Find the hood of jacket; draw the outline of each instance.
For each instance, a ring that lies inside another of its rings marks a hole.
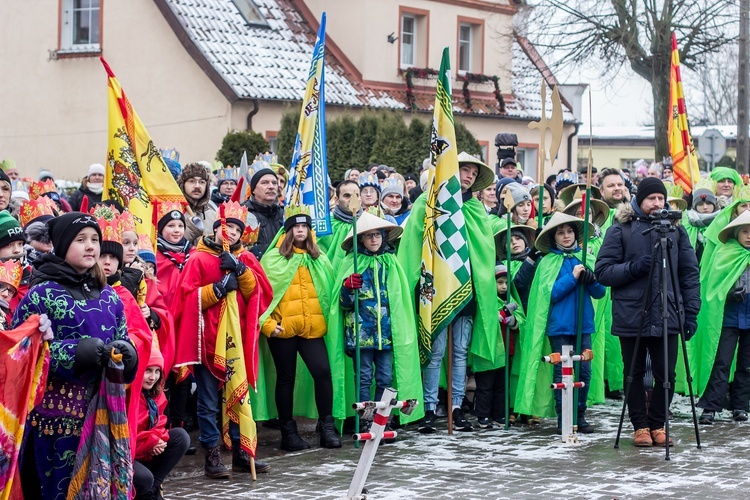
[[[36,266],[33,270],[30,285],[32,287],[43,282],[50,281],[54,282],[65,288],[73,296],[75,300],[84,300],[95,299],[99,297],[101,289],[101,285],[92,272],[88,272],[81,274],[76,271],[63,259],[51,253],[47,253],[38,258],[35,262]]]

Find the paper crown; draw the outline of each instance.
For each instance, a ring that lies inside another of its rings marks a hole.
[[[22,226],[25,227],[41,217],[55,217],[57,208],[55,202],[51,199],[47,197],[42,197],[38,199],[32,199],[28,201],[24,201],[21,205],[19,211],[19,220]]]
[[[359,184],[360,188],[364,187],[369,186],[375,187],[376,189],[380,190],[380,185],[378,179],[376,175],[369,172],[360,174],[359,179]]]
[[[0,161],[0,168],[4,171],[15,169],[17,168],[16,165],[15,161],[11,159],[5,159],[7,160]]]
[[[120,224],[120,215],[118,210],[113,207],[107,205],[99,204],[91,210],[91,214],[96,218],[102,233],[102,240],[122,244],[122,232]]]
[[[47,193],[57,192],[57,188],[53,180],[48,179],[44,181],[40,181],[32,182],[29,187],[29,196],[32,201]]]
[[[272,164],[278,164],[278,159],[276,155],[267,151],[266,153],[258,154],[253,161],[250,167],[253,171],[257,171],[265,168],[272,169]]]
[[[176,162],[179,162],[180,154],[175,148],[171,148],[169,149],[160,149],[160,152],[163,158],[172,160]]]
[[[26,185],[22,180],[18,179],[11,181],[11,190],[14,191],[19,191],[28,192],[27,189]]]
[[[19,261],[14,259],[10,259],[0,263],[0,282],[13,286],[17,290],[18,290],[22,276],[23,270]]]
[[[227,219],[235,219],[241,221],[245,221],[247,217],[247,207],[241,205],[237,202],[233,201],[224,202],[220,205],[219,210],[220,208],[219,215],[223,207],[223,216]]]
[[[305,215],[310,216],[311,214],[309,206],[305,205],[290,205],[285,207],[284,212],[284,218],[287,219],[297,215]]]
[[[663,182],[667,191],[668,198],[682,198],[683,194],[684,194],[684,190],[681,186],[668,181]]]
[[[148,235],[144,234],[138,234],[138,251],[145,251],[154,252],[154,246],[151,240]]]
[[[137,233],[136,224],[133,214],[127,210],[120,215],[120,229],[122,233],[129,232],[133,232]]]
[[[716,193],[716,182],[708,176],[702,177],[693,185],[693,191],[700,189],[709,189],[712,193]]]
[[[252,212],[248,212],[245,221],[245,230],[241,237],[241,242],[245,245],[251,245],[257,242],[259,234],[259,223],[256,217]]]
[[[163,201],[155,204],[156,222],[160,221],[163,217],[169,214],[174,211],[177,211],[184,214],[184,208],[182,204],[178,202],[174,201]]]
[[[217,182],[219,183],[223,181],[229,180],[236,181],[238,177],[237,174],[237,170],[233,168],[225,168],[217,171]]]
[[[396,194],[404,195],[404,184],[400,179],[396,178],[386,178],[381,187],[381,193],[383,193],[383,197],[389,194],[395,193]]]

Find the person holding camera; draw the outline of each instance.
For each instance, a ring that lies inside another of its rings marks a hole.
[[[595,275],[600,284],[611,287],[612,305],[612,334],[619,337],[624,365],[624,377],[628,376],[633,358],[632,386],[628,392],[629,417],[635,430],[634,445],[641,446],[666,446],[666,391],[662,390],[666,364],[670,386],[668,396],[670,404],[674,393],[675,369],[681,323],[688,339],[695,333],[697,325],[696,319],[701,305],[698,263],[685,229],[668,215],[680,215],[673,212],[664,213],[667,195],[666,189],[661,179],[650,177],[641,181],[636,195],[630,204],[623,204],[618,207],[613,225],[607,231],[596,262]],[[661,266],[654,267],[654,248],[663,233],[669,241],[668,248],[672,267],[676,267],[677,283],[672,282],[672,273],[667,277],[668,290],[661,290]],[[651,405],[646,406],[646,389],[643,384],[647,354],[650,354],[655,384]],[[667,326],[667,353],[664,348],[661,293],[667,293],[669,298]],[[668,232],[648,231],[653,225],[669,225]],[[642,303],[648,294],[653,299],[647,304]],[[678,310],[684,311],[684,318],[678,317]]]

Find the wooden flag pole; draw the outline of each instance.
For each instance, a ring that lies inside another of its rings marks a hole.
[[[511,196],[506,195],[503,201],[507,212],[506,225],[506,269],[507,283],[506,304],[513,297],[512,290],[513,282],[511,270],[511,233],[512,217],[511,213],[513,201]],[[510,389],[509,385],[510,367],[509,369],[510,360],[509,351],[510,353],[509,338],[510,338],[507,323],[504,328],[503,339],[506,359],[504,369],[505,410],[504,415],[505,420],[504,429],[509,430],[509,421]],[[543,189],[540,189],[540,195],[543,194]]]
[[[355,389],[356,393],[355,400],[358,401],[360,395],[361,361],[360,348],[359,305],[359,289],[354,289],[354,319],[355,355]],[[352,213],[352,243],[353,273],[358,274],[357,257],[357,214],[361,205],[359,193],[354,192],[350,201],[349,208]],[[359,412],[355,412],[355,432],[360,432],[360,419]],[[360,448],[360,443],[358,440],[354,442],[356,448]]]
[[[453,354],[452,339],[453,335],[452,328],[452,323],[448,325],[446,336],[448,358],[446,375],[447,379],[447,400],[446,404],[448,423],[448,434],[453,435],[452,399],[453,395],[452,384],[453,366],[452,368]]]

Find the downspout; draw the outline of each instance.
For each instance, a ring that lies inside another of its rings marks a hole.
[[[568,147],[567,154],[567,158],[568,168],[572,171],[574,171],[572,167],[573,167],[572,162],[572,146],[573,138],[578,135],[579,129],[581,124],[580,122],[576,122],[574,130],[572,134],[568,137],[567,146]],[[579,170],[576,167],[575,171]]]
[[[251,99],[251,104],[252,102],[253,107],[248,114],[246,120],[246,130],[252,130],[252,118],[257,114],[259,110],[259,106],[258,99]]]

